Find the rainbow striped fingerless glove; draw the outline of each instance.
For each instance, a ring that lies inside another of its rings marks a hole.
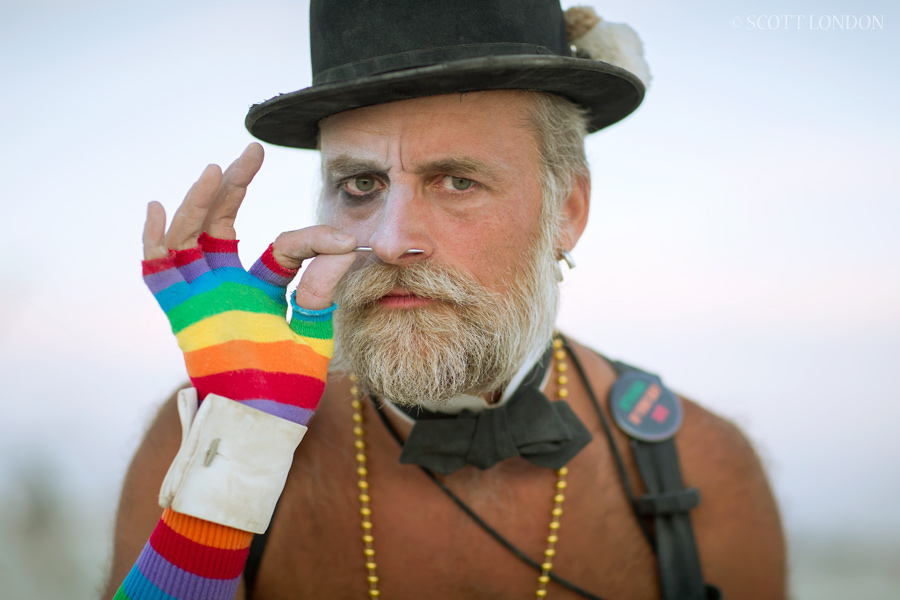
[[[248,272],[244,270],[237,253],[237,240],[216,239],[202,233],[197,248],[171,252],[169,257],[143,262],[144,280],[166,314],[185,357],[187,371],[201,402],[207,394],[214,393],[302,425],[308,423],[323,393],[328,364],[333,354],[332,307],[322,311],[310,311],[293,304],[292,320],[287,324],[286,287],[297,273],[296,269],[286,269],[275,262],[271,245]]]
[[[322,394],[333,347],[331,314],[335,306],[323,311],[308,311],[292,302],[293,314],[289,325],[286,320],[286,287],[297,271],[283,268],[274,259],[271,245],[248,272],[243,269],[237,253],[237,241],[211,238],[204,233],[199,237],[199,247],[170,253],[169,257],[143,262],[144,280],[168,317],[185,357],[188,374],[201,401],[211,392],[304,426],[312,416]],[[252,533],[179,513],[167,508],[137,561],[116,594],[113,600],[233,600],[252,540]]]

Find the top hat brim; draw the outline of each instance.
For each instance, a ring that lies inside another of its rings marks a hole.
[[[325,117],[345,111],[372,105],[426,96],[477,91],[509,89],[534,90],[555,93],[568,98],[588,111],[588,134],[620,121],[635,110],[643,99],[645,88],[639,79],[628,71],[605,62],[571,57],[537,55],[525,57],[519,56],[490,56],[406,69],[358,78],[349,82],[323,84],[281,95],[252,106],[245,120],[245,125],[252,135],[264,141],[283,146],[312,149],[318,146],[318,122]]]

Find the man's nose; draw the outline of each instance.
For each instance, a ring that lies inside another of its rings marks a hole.
[[[381,261],[393,264],[407,264],[427,259],[432,253],[434,248],[432,239],[428,232],[427,206],[426,201],[414,185],[397,182],[393,182],[379,210],[375,216],[375,228],[370,236],[367,244]]]

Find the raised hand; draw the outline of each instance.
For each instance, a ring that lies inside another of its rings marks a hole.
[[[322,225],[282,234],[247,272],[243,268],[237,253],[234,222],[250,181],[262,165],[262,147],[254,142],[223,174],[215,164],[206,168],[173,217],[169,230],[165,232],[165,211],[159,203],[150,203],[144,231],[144,279],[168,317],[185,357],[187,370],[201,400],[209,393],[215,393],[305,426],[322,395],[328,362],[333,350],[331,319],[333,288],[355,259],[355,238]],[[313,259],[299,282],[290,325],[286,320],[285,290],[302,263],[307,258]]]
[[[238,257],[234,221],[249,184],[263,162],[262,146],[254,143],[223,173],[214,164],[206,168],[177,211],[167,232],[165,211],[159,203],[150,203],[144,230],[144,279],[168,317],[185,357],[188,373],[201,400],[211,393],[226,397],[209,400],[200,411],[186,393],[179,396],[179,411],[185,430],[181,447],[163,482],[159,501],[166,510],[135,565],[115,595],[115,600],[197,599],[222,600],[234,598],[252,535],[266,529],[284,484],[294,452],[319,401],[333,347],[331,320],[333,287],[354,261],[356,240],[327,226],[312,227],[280,235],[248,272],[244,270]],[[305,259],[311,259],[293,299],[292,321],[287,322],[286,288]],[[233,400],[269,414],[239,406]]]

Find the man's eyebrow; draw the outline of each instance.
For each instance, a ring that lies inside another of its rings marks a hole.
[[[364,173],[385,174],[386,170],[383,165],[379,164],[374,161],[370,160],[355,158],[345,155],[340,155],[326,161],[323,165],[323,174],[333,179],[341,179],[347,177]]]
[[[431,161],[416,167],[415,172],[419,174],[437,173],[450,174],[461,176],[469,176],[490,181],[496,181],[505,168],[477,159],[469,157],[449,157]],[[323,175],[333,180],[341,179],[364,173],[369,173],[386,176],[387,170],[384,165],[372,160],[356,158],[348,155],[340,155],[323,162]]]
[[[424,164],[415,170],[419,173],[440,173],[457,175],[462,176],[469,175],[478,178],[490,180],[495,180],[499,177],[499,173],[503,168],[480,160],[468,157],[453,157],[451,158],[441,159]]]

